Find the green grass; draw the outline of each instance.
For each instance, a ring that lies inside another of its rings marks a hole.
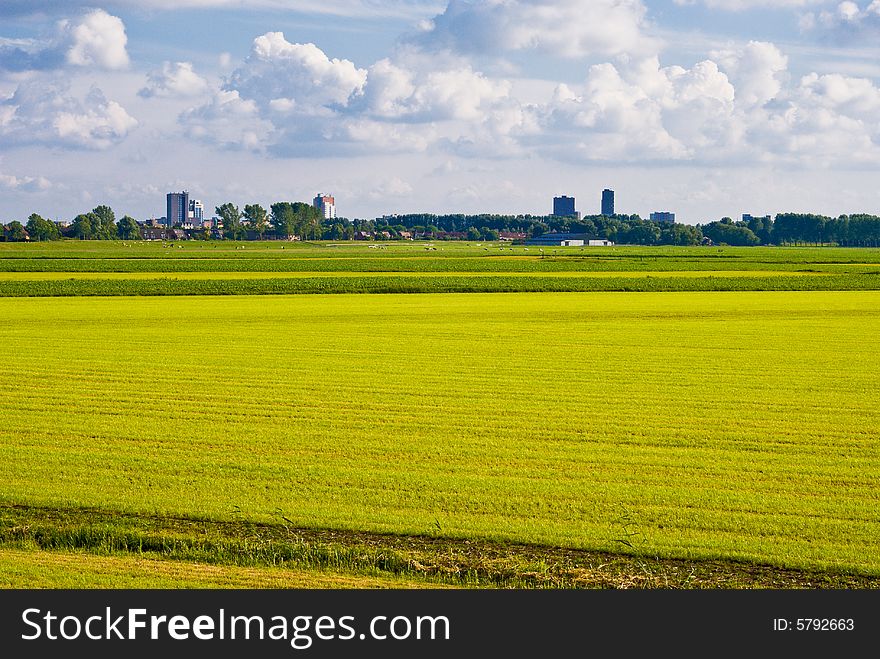
[[[448,275],[354,274],[347,276],[269,277],[246,278],[237,273],[232,277],[188,277],[86,278],[20,280],[0,279],[0,297],[161,296],[206,295],[337,294],[357,293],[368,294],[417,293],[610,292],[735,291],[809,291],[880,290],[880,274],[820,274],[793,276],[792,272],[766,276],[752,274],[685,276],[666,274],[659,276],[634,276],[631,272],[622,276],[605,273],[601,276],[478,275],[457,273]]]
[[[30,549],[0,549],[0,588],[114,588],[249,588],[346,588],[402,588],[425,587],[426,583],[384,576],[366,576],[324,571],[266,567],[254,568],[166,560],[142,556],[111,556],[69,551],[42,551]]]
[[[876,360],[867,358],[880,321],[880,292],[576,293],[373,296],[0,298],[0,397],[8,402],[0,411],[0,502],[58,509],[94,508],[111,513],[273,523],[284,517],[291,526],[497,542],[693,560],[733,560],[770,566],[880,575],[880,458]]]

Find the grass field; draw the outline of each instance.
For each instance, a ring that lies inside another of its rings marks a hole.
[[[878,340],[880,291],[564,293],[178,297],[0,298],[0,339],[7,352],[0,366],[0,395],[9,403],[0,412],[0,499],[5,565],[16,564],[27,548],[131,554],[135,536],[113,517],[203,520],[205,524],[263,523],[273,527],[443,539],[461,551],[469,542],[566,550],[657,560],[682,560],[854,575],[876,586],[880,572],[880,542],[877,365],[864,351]],[[868,263],[877,257],[872,250],[781,250],[789,260]],[[519,585],[555,565],[532,554],[504,570],[520,575],[504,584]],[[414,579],[413,557],[392,570],[384,549],[365,563],[370,572]],[[442,581],[473,586],[500,580],[483,564],[459,576],[451,566]],[[211,564],[209,547],[182,554],[163,540],[156,556]],[[97,542],[89,510],[111,514]],[[52,521],[54,510],[70,511],[77,521],[65,526]],[[292,565],[312,565],[294,550],[280,555]],[[358,567],[359,559],[348,553],[345,560],[317,565]],[[608,280],[612,277],[554,277],[563,281]],[[262,555],[246,569],[272,563]]]
[[[166,560],[141,556],[110,556],[79,552],[0,549],[0,588],[207,588],[407,588],[438,585],[390,577],[373,577],[315,570],[301,570],[277,567],[252,568]]]
[[[880,290],[880,250],[809,248],[651,248],[629,247],[591,248],[540,248],[497,244],[457,243],[336,244],[191,242],[179,243],[68,242],[0,245],[0,297],[240,295],[373,293],[614,292]]]

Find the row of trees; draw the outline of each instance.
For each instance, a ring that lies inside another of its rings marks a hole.
[[[408,235],[433,239],[497,240],[502,233],[534,237],[550,232],[586,234],[621,244],[656,245],[696,245],[708,242],[739,246],[780,244],[785,245],[836,243],[845,246],[880,246],[880,217],[871,215],[845,215],[835,218],[820,215],[787,213],[738,221],[726,217],[700,226],[651,222],[636,215],[592,216],[573,218],[550,216],[518,215],[415,214],[388,216],[372,220],[324,219],[319,210],[304,202],[276,202],[267,209],[258,204],[247,204],[241,209],[233,203],[225,203],[215,208],[221,233],[209,228],[191,231],[195,237],[209,238],[219,236],[229,239],[298,238],[304,240],[350,240],[364,236],[397,239]],[[118,239],[135,240],[140,237],[140,226],[127,214],[118,221],[110,206],[100,205],[89,212],[79,215],[66,228],[33,213],[25,224],[14,220],[4,227],[3,238],[8,241],[37,241],[56,240],[64,237],[105,240]]]
[[[222,227],[223,237],[238,240],[246,238],[251,231],[259,240],[271,232],[275,237],[286,238],[294,236],[304,240],[319,240],[323,238],[322,215],[320,211],[311,205],[301,202],[279,202],[271,204],[271,213],[258,204],[246,204],[243,210],[231,203],[226,203],[216,207],[215,212]]]
[[[108,206],[100,205],[90,212],[78,215],[69,226],[62,227],[55,222],[46,219],[35,213],[31,214],[24,225],[18,221],[12,221],[4,228],[4,237],[6,241],[18,242],[27,240],[36,241],[51,241],[66,238],[109,240],[116,239],[137,240],[140,236],[139,226],[135,219],[127,215],[117,222],[114,211]]]

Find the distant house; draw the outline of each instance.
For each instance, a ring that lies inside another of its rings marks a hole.
[[[141,239],[146,241],[165,240],[169,237],[170,230],[163,226],[139,226],[139,231]]]
[[[504,241],[526,240],[527,234],[524,232],[499,232],[499,240]]]
[[[526,245],[543,246],[578,247],[591,246],[610,246],[615,243],[607,240],[597,239],[587,234],[561,233],[546,233],[539,236],[536,236],[526,241]]]

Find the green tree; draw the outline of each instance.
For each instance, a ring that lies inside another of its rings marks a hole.
[[[481,239],[485,241],[497,241],[499,238],[499,233],[497,230],[487,227],[483,227],[480,229]]]
[[[241,239],[245,234],[245,230],[241,223],[242,214],[238,207],[231,203],[226,203],[215,208],[215,212],[222,222],[223,234],[225,238],[235,240]]]
[[[726,244],[734,246],[754,246],[760,244],[760,239],[749,229],[723,220],[719,222],[714,222],[702,227],[702,233],[716,244]]]
[[[58,240],[61,236],[58,227],[55,223],[45,219],[33,212],[30,216],[26,225],[27,232],[31,239],[35,241],[43,241]]]
[[[666,244],[683,246],[698,245],[702,242],[703,235],[699,228],[695,226],[682,224],[674,224],[670,226],[663,226],[661,229],[661,243]]]
[[[74,237],[83,240],[98,239],[98,229],[100,225],[100,219],[93,213],[81,214],[75,217],[72,224],[72,233]]]
[[[270,222],[277,236],[284,238],[289,238],[295,235],[296,229],[296,216],[293,209],[293,205],[289,202],[277,202],[270,205],[271,211]]]
[[[301,202],[277,202],[271,205],[271,222],[276,235],[283,238],[298,237],[304,240],[320,239],[322,235],[321,221],[322,217],[320,211],[309,204]]]
[[[28,235],[24,227],[20,221],[15,220],[8,224],[5,229],[5,240],[12,242],[22,242],[28,239]]]
[[[94,231],[94,238],[104,240],[112,240],[118,238],[114,211],[108,206],[104,205],[100,205],[92,210],[92,214],[99,219]]]
[[[136,240],[140,238],[140,229],[135,219],[127,215],[118,222],[117,229],[118,237],[125,240]]]
[[[481,235],[480,230],[472,226],[467,229],[467,240],[472,241],[477,241],[481,240]]]
[[[261,240],[269,226],[269,216],[267,211],[260,204],[249,204],[244,206],[244,219],[247,227],[256,233]]]

